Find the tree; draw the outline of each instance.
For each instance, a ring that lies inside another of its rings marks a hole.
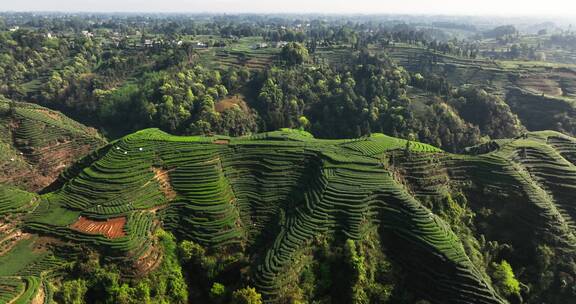
[[[350,283],[352,284],[351,293],[351,302],[360,304],[361,303],[368,303],[368,297],[365,290],[365,286],[367,282],[366,273],[365,261],[364,257],[360,254],[358,249],[354,240],[348,239],[345,244],[344,249],[344,256],[346,257],[348,266],[350,267],[350,275],[351,273]]]
[[[205,254],[205,249],[200,245],[191,241],[185,240],[180,243],[179,248],[179,254],[183,262],[199,262],[204,258]]]
[[[234,292],[232,298],[232,304],[260,304],[262,303],[262,299],[261,294],[258,293],[255,289],[250,287],[246,287],[246,288],[239,289],[235,291]]]
[[[520,291],[520,282],[516,279],[511,266],[506,260],[503,260],[499,263],[492,263],[492,276],[494,285],[504,296],[519,295]]]
[[[68,281],[64,282],[60,291],[58,294],[61,301],[65,304],[85,304],[84,297],[87,291],[87,285],[85,280],[78,280]]]
[[[298,120],[300,130],[308,130],[310,125],[310,122],[306,116],[300,116]]]
[[[267,115],[266,120],[270,129],[276,129],[284,126],[284,121],[282,113],[283,106],[284,100],[284,95],[282,90],[279,85],[276,84],[272,78],[268,78],[264,84],[258,96],[258,100],[261,104],[263,109]]]
[[[225,287],[223,284],[216,282],[214,282],[210,290],[210,297],[214,299],[217,299],[222,297],[225,293]]]
[[[16,112],[17,105],[16,102],[17,101],[11,100],[9,102],[9,107],[8,114],[10,115],[14,115]]]
[[[307,61],[309,56],[308,51],[302,44],[295,42],[291,42],[284,46],[281,53],[281,57],[287,64],[292,65],[297,65]]]
[[[509,53],[511,58],[515,58],[519,57],[521,53],[520,54],[520,49],[518,45],[516,44],[515,44],[511,46],[510,51]]]
[[[147,284],[143,282],[139,282],[136,286],[132,291],[132,296],[136,303],[142,304],[146,304],[151,303],[151,299],[150,294],[151,293],[150,288]]]

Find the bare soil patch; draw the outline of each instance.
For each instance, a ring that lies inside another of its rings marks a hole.
[[[174,199],[177,195],[176,191],[173,188],[170,182],[169,170],[162,169],[162,168],[153,167],[151,168],[154,173],[154,179],[158,182],[160,186],[160,190],[163,192],[167,199],[171,200]]]
[[[44,284],[40,285],[39,289],[36,295],[32,301],[31,300],[31,304],[44,304],[45,300],[45,296],[44,287],[43,285]]]
[[[126,217],[121,217],[104,220],[94,220],[86,218],[81,216],[77,221],[70,226],[71,229],[90,234],[100,234],[110,239],[119,238],[125,236],[124,228],[126,224]]]
[[[219,101],[215,104],[215,110],[220,113],[235,106],[239,106],[242,111],[247,112],[249,109],[242,95],[236,95],[223,99]]]
[[[138,277],[146,274],[153,270],[159,265],[162,260],[162,252],[157,244],[153,244],[155,245],[150,246],[146,252],[140,257],[136,261],[134,265]]]
[[[19,241],[30,238],[31,234],[25,233],[19,230],[16,230],[1,240],[0,241],[0,256],[2,256],[10,251]]]
[[[54,112],[48,110],[42,109],[41,109],[36,110],[36,111],[49,117],[55,120],[60,121],[61,121],[61,116]]]

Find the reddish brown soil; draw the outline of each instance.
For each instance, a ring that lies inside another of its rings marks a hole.
[[[99,220],[92,220],[81,216],[76,222],[72,224],[70,228],[78,231],[90,234],[101,234],[110,239],[122,237],[126,235],[124,231],[124,227],[126,223],[126,217],[121,217],[109,219],[103,221]]]
[[[212,142],[215,144],[225,145],[229,144],[229,140],[225,139],[219,139]]]

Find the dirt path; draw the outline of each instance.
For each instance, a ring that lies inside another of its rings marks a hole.
[[[42,284],[40,284],[39,289],[37,292],[36,296],[34,298],[31,302],[31,304],[44,304],[45,300],[45,296],[44,285]]]
[[[25,288],[15,297],[11,300],[6,303],[7,304],[12,304],[16,302],[26,291],[27,290],[27,286],[25,286]],[[14,278],[20,280],[21,282],[22,278],[20,277],[14,277]]]

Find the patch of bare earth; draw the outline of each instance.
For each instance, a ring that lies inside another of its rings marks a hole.
[[[58,244],[62,244],[65,243],[61,240],[53,237],[46,236],[42,236],[37,238],[34,242],[33,247],[33,251],[38,252],[44,252],[48,250],[51,246]]]
[[[90,144],[81,144],[76,141],[72,141],[67,138],[63,138],[46,146],[38,147],[29,147],[27,142],[20,142],[19,150],[23,152],[15,158],[16,161],[11,161],[4,165],[0,177],[0,182],[19,185],[29,191],[35,192],[44,188],[54,182],[63,171],[75,161],[93,150],[94,146]],[[15,166],[16,163],[21,164],[25,162],[28,164]]]
[[[235,95],[230,97],[222,99],[215,104],[215,110],[220,113],[235,106],[239,106],[242,111],[246,112],[250,109],[249,108],[245,101],[243,96],[241,95]]]
[[[35,110],[41,114],[43,114],[55,120],[59,121],[61,120],[61,116],[58,113],[43,109],[42,109]]]
[[[162,168],[153,167],[151,168],[154,173],[154,179],[159,183],[161,192],[165,195],[168,200],[170,200],[174,199],[177,195],[176,191],[172,187],[170,178],[169,174],[169,170],[162,169]]]
[[[153,244],[155,245],[150,246],[147,251],[138,258],[134,264],[135,269],[136,273],[136,276],[141,276],[146,274],[157,268],[160,264],[162,260],[162,252],[157,244]]]
[[[71,229],[85,233],[90,234],[100,234],[110,239],[119,238],[125,236],[124,228],[126,224],[126,217],[120,217],[104,220],[94,220],[86,218],[81,216],[77,221],[70,226]]]
[[[167,207],[169,205],[165,204],[163,205],[157,206],[152,208],[146,209],[148,211],[154,214],[158,212],[157,211],[161,210]]]
[[[32,299],[31,304],[44,304],[45,302],[45,295],[44,288],[43,284],[41,285],[40,285],[37,293],[33,300]]]
[[[0,240],[0,256],[2,256],[10,251],[16,244],[22,240],[27,239],[31,237],[31,235],[27,233],[25,233],[18,229],[14,229],[6,236]]]
[[[86,144],[82,145],[78,145],[74,142],[67,141],[58,142],[48,146],[33,150],[31,157],[37,165],[36,169],[35,179],[31,186],[32,190],[40,190],[55,181],[62,172],[76,160],[90,152],[93,147]]]

